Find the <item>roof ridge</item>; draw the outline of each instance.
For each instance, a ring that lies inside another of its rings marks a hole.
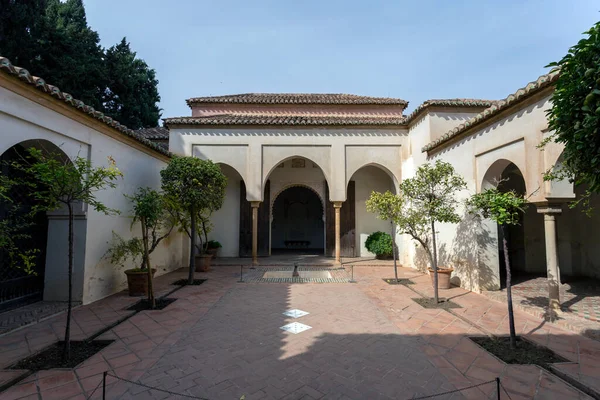
[[[234,94],[215,96],[194,97],[186,100],[187,104],[191,106],[192,104],[205,103],[260,104],[346,104],[364,105],[368,104],[389,105],[398,105],[406,107],[409,103],[402,99],[397,98],[368,96],[343,93],[241,93],[239,94]]]
[[[428,152],[455,137],[471,129],[496,115],[502,111],[540,91],[554,84],[559,76],[559,70],[554,70],[547,74],[542,75],[535,80],[530,82],[526,85],[515,92],[507,96],[505,99],[497,101],[491,106],[473,117],[447,132],[438,139],[429,143],[422,148],[422,152]]]
[[[411,122],[420,114],[427,108],[436,106],[441,107],[490,107],[498,102],[497,100],[476,99],[470,98],[453,98],[449,99],[430,99],[426,100],[422,103],[414,110],[410,113],[407,117],[408,122]]]
[[[134,139],[147,147],[164,155],[171,156],[171,153],[167,151],[163,148],[138,134],[133,130],[115,120],[81,101],[74,98],[71,94],[61,91],[58,87],[46,83],[44,79],[30,74],[28,70],[13,65],[8,58],[0,56],[0,71],[13,76],[33,86],[37,89],[53,97],[63,101],[70,106],[98,120],[108,126]]]

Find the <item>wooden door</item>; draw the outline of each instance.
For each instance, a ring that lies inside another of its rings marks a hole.
[[[341,234],[340,253],[341,257],[355,257],[355,182],[350,180],[347,190],[347,198],[340,210],[340,236]],[[326,256],[335,257],[335,211],[332,203],[329,199],[329,190],[326,184]]]
[[[252,208],[250,203],[246,198],[246,188],[243,180],[240,185],[240,212],[239,257],[252,257]],[[260,205],[258,209],[258,256],[269,256],[270,209],[270,181],[267,181],[265,187],[264,201]]]
[[[252,257],[252,215],[251,204],[246,198],[246,190],[245,183],[241,180],[240,187],[240,213],[239,236],[239,257]]]

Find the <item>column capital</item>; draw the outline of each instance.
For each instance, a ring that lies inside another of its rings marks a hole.
[[[544,206],[538,206],[537,208],[537,212],[541,214],[549,214],[554,215],[561,214],[562,212],[562,208],[561,206],[553,205],[548,205]]]
[[[333,207],[336,208],[341,208],[343,203],[344,202],[338,201],[333,201],[332,204],[333,202]]]
[[[262,201],[250,201],[251,207],[254,208],[258,208],[260,206],[261,202]]]

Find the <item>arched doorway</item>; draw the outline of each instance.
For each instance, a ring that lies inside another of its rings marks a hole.
[[[375,255],[369,252],[364,245],[369,235],[375,232],[380,231],[391,234],[391,222],[377,219],[377,215],[367,212],[366,207],[366,202],[374,191],[382,193],[388,191],[396,194],[396,182],[390,172],[379,164],[369,164],[363,166],[355,171],[352,175],[347,186],[347,201],[354,201],[354,214],[353,229],[348,230],[347,240],[352,242],[351,244],[354,249],[354,256],[361,257],[374,257]],[[344,247],[344,230],[342,227],[342,247]],[[343,205],[342,210],[350,208],[347,205]]]
[[[14,243],[19,252],[23,253],[28,251],[32,252],[33,258],[28,261],[33,263],[32,273],[26,273],[22,268],[22,260],[12,257],[6,249],[0,249],[0,312],[43,299],[44,290],[45,270],[49,221],[45,212],[38,212],[30,218],[25,218],[39,202],[31,194],[33,189],[26,185],[18,184],[11,187],[8,196],[12,201],[0,201],[0,220],[9,221],[23,221],[26,225],[12,236],[17,238]],[[33,147],[49,153],[64,156],[63,152],[53,144],[44,140],[31,140],[16,144],[0,155],[0,168],[3,175],[13,180],[26,180],[30,181],[36,177],[26,177],[24,172],[14,167],[13,163],[27,164],[29,158],[27,149]]]
[[[518,225],[509,225],[505,231],[508,248],[510,268],[514,283],[536,276],[545,276],[546,272],[545,263],[544,240],[543,224],[541,215],[537,213],[535,206],[527,204],[520,216]],[[527,190],[522,171],[512,162],[508,160],[497,160],[489,169],[482,183],[482,190],[497,186],[499,191],[504,192],[512,191],[519,195],[527,196]],[[497,250],[498,268],[501,288],[505,287],[506,277],[505,258],[503,248],[503,230],[498,224],[497,229]]]
[[[292,186],[279,193],[273,203],[271,229],[271,254],[294,253],[323,255],[325,243],[324,218],[324,210],[322,201],[314,191],[304,186]]]

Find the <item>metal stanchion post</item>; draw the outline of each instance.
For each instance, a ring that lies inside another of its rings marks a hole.
[[[102,387],[103,385],[102,394],[102,399],[105,400],[106,400],[106,383],[107,371],[104,371],[103,376]]]
[[[241,282],[239,283],[243,282],[243,266],[241,263],[240,268],[240,280],[237,282]]]
[[[496,379],[497,395],[497,400],[500,400],[500,379],[498,376]]]
[[[352,263],[351,268],[351,280],[348,282],[352,283],[356,283],[356,281],[354,279],[354,266]]]

